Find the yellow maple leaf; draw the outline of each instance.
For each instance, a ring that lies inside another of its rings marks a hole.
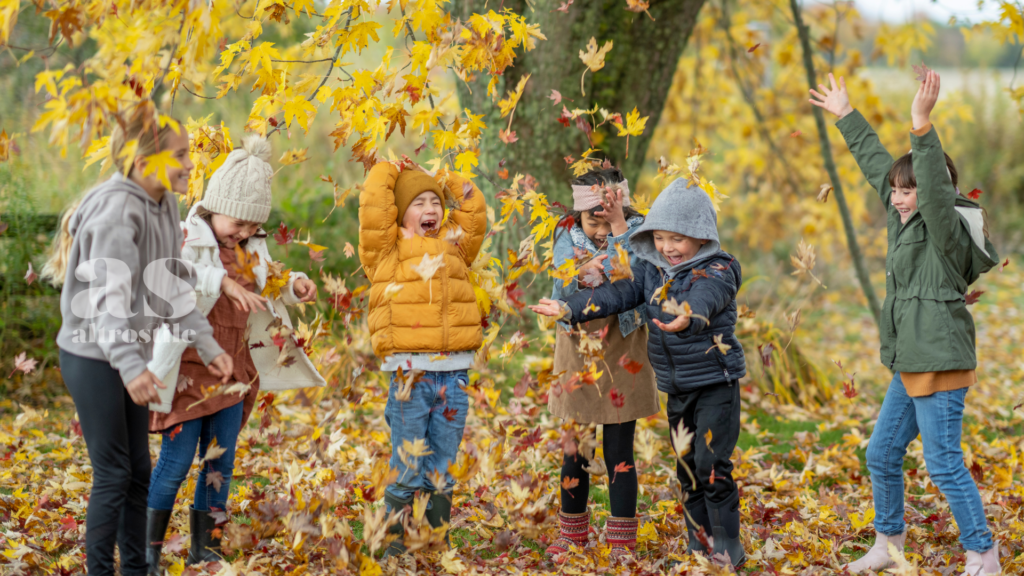
[[[273,47],[275,43],[265,42],[251,49],[249,60],[252,71],[256,72],[257,68],[261,69],[269,75],[273,75],[273,70],[272,59],[280,59],[280,54],[278,50]]]
[[[649,117],[640,118],[638,110],[635,106],[632,111],[627,113],[625,127],[620,123],[616,124],[619,137],[625,136],[627,139],[626,156],[628,159],[629,143],[629,136],[640,136],[645,129],[646,123]]]
[[[173,168],[181,168],[181,164],[172,155],[172,150],[165,150],[145,157],[145,165],[143,168],[143,177],[156,174],[161,183],[166,189],[170,190],[172,186],[166,170]]]
[[[579,50],[579,57],[587,67],[584,71],[581,77],[581,93],[585,96],[584,82],[585,76],[588,71],[595,72],[601,69],[605,66],[605,58],[608,53],[613,47],[613,41],[607,41],[599,50],[595,37],[592,37],[587,45],[587,51]]]
[[[476,177],[472,172],[472,168],[478,165],[479,163],[476,153],[470,150],[466,150],[456,156],[455,163],[455,167],[460,170],[463,176],[470,178]]]
[[[507,97],[498,103],[502,118],[513,114],[522,95],[526,84],[530,78],[531,74],[526,74],[518,82],[515,90],[508,93]],[[509,129],[511,126],[512,118],[509,119]]]
[[[297,97],[287,102],[283,106],[284,116],[286,124],[291,124],[293,120],[298,120],[299,125],[306,132],[312,117],[316,116],[316,109],[309,101],[302,97]]]
[[[308,159],[307,156],[308,148],[302,149],[293,149],[285,152],[279,160],[279,163],[283,165],[291,165],[304,162]]]

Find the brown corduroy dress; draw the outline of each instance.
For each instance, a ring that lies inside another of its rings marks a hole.
[[[208,371],[194,348],[187,348],[182,357],[179,375],[179,382],[185,377],[191,378],[192,383],[183,390],[176,391],[170,413],[150,412],[149,430],[152,434],[162,432],[182,422],[197,419],[244,401],[242,427],[246,423],[254,405],[259,391],[259,377],[250,354],[246,334],[249,312],[237,310],[227,296],[222,293],[207,317],[218,343],[233,358],[234,370],[232,381],[252,383],[248,393],[241,397],[237,394],[222,395],[211,398],[189,409],[196,402],[202,399],[204,388],[220,386],[220,380]],[[254,290],[254,283],[237,272],[235,266],[236,259],[233,249],[220,246],[220,257],[229,277],[248,290]]]
[[[604,372],[595,385],[585,385],[571,392],[556,394],[554,390],[549,394],[548,409],[552,415],[565,419],[572,419],[579,423],[594,424],[617,424],[652,416],[660,411],[655,374],[649,363],[647,354],[648,338],[646,326],[640,326],[624,339],[620,330],[618,316],[614,315],[608,318],[590,321],[582,325],[587,332],[592,333],[608,327],[603,347],[605,362],[598,364],[598,369]],[[585,360],[579,352],[580,336],[568,334],[563,328],[557,327],[553,373],[563,373],[558,382],[563,386],[572,378],[573,374],[586,368]],[[624,355],[643,366],[635,376],[629,373],[618,361]],[[611,388],[617,388],[624,398],[622,408],[616,408],[611,399]]]

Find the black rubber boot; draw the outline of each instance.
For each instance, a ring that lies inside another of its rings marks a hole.
[[[707,509],[712,527],[714,542],[713,555],[727,554],[733,566],[738,569],[746,562],[746,556],[741,539],[739,538],[740,526],[740,513],[737,504],[717,509],[709,505]]]
[[[689,514],[685,519],[689,540],[689,544],[686,551],[688,553],[708,554],[708,550],[697,538],[699,527],[703,526],[707,537],[712,537],[712,529],[705,501],[702,496],[699,500],[686,501],[686,509]],[[690,516],[697,524],[695,525],[690,522]]]
[[[171,510],[156,510],[151,508],[147,508],[147,521],[146,536],[147,540],[146,557],[148,568],[147,576],[161,576],[160,565],[162,545],[165,540],[167,528],[172,512]]]
[[[438,492],[432,492],[430,496],[428,507],[425,513],[425,516],[431,526],[435,528],[445,525],[450,525],[451,517],[452,499],[452,495]],[[450,547],[450,541],[449,532],[445,532],[445,543]]]
[[[190,507],[190,519],[191,545],[186,563],[190,565],[209,562],[222,561],[221,550],[221,538],[213,536],[213,532],[216,528],[216,520],[206,511],[200,511]]]
[[[388,545],[383,554],[383,558],[404,554],[406,550],[404,543],[404,527],[402,522],[397,522],[388,528],[388,533],[397,535],[398,537]],[[409,498],[404,500],[400,499],[388,492],[385,492],[384,501],[390,510],[400,512],[407,506],[411,506],[413,502],[413,498]]]

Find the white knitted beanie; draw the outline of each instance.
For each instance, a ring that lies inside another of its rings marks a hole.
[[[212,212],[249,222],[264,223],[269,217],[271,206],[271,181],[273,170],[269,163],[271,151],[270,143],[263,136],[251,135],[242,139],[242,148],[233,150],[222,165],[217,169],[211,178],[202,200],[203,206]]]

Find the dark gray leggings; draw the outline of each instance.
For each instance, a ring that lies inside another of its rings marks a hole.
[[[120,551],[121,575],[145,575],[147,568],[145,556],[146,522],[146,506],[151,466],[148,444],[149,406],[139,406],[133,403],[118,373],[108,362],[82,357],[60,350],[59,356],[62,376],[75,404],[93,470],[93,483],[88,507],[86,525],[86,558],[88,574],[92,576],[115,575],[114,550],[116,544]]]

